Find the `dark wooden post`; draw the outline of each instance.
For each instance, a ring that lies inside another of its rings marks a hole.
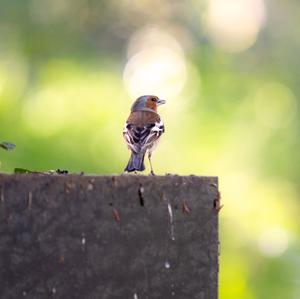
[[[75,299],[192,299],[218,299],[218,215],[214,206],[218,196],[217,177],[177,176],[143,176],[131,175],[109,176],[49,175],[30,175],[0,175],[0,298],[11,299],[27,298],[34,299],[52,298]]]

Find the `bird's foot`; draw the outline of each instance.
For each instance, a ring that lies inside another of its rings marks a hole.
[[[154,173],[152,169],[149,175],[154,176],[156,175]]]

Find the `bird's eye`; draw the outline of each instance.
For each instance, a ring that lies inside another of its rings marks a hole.
[[[150,101],[156,102],[158,100],[154,97],[150,99],[152,100]]]

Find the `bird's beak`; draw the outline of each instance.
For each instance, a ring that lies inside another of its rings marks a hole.
[[[158,99],[157,104],[157,105],[161,105],[166,103],[166,101],[161,99]]]

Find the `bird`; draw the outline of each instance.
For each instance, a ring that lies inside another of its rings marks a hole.
[[[132,105],[130,114],[125,124],[123,131],[123,136],[131,153],[131,155],[127,165],[124,171],[127,172],[145,171],[144,158],[147,151],[150,166],[151,168],[151,175],[154,175],[151,159],[152,154],[165,130],[164,124],[157,112],[157,108],[158,106],[166,103],[167,102],[153,95],[145,95],[138,97]]]

